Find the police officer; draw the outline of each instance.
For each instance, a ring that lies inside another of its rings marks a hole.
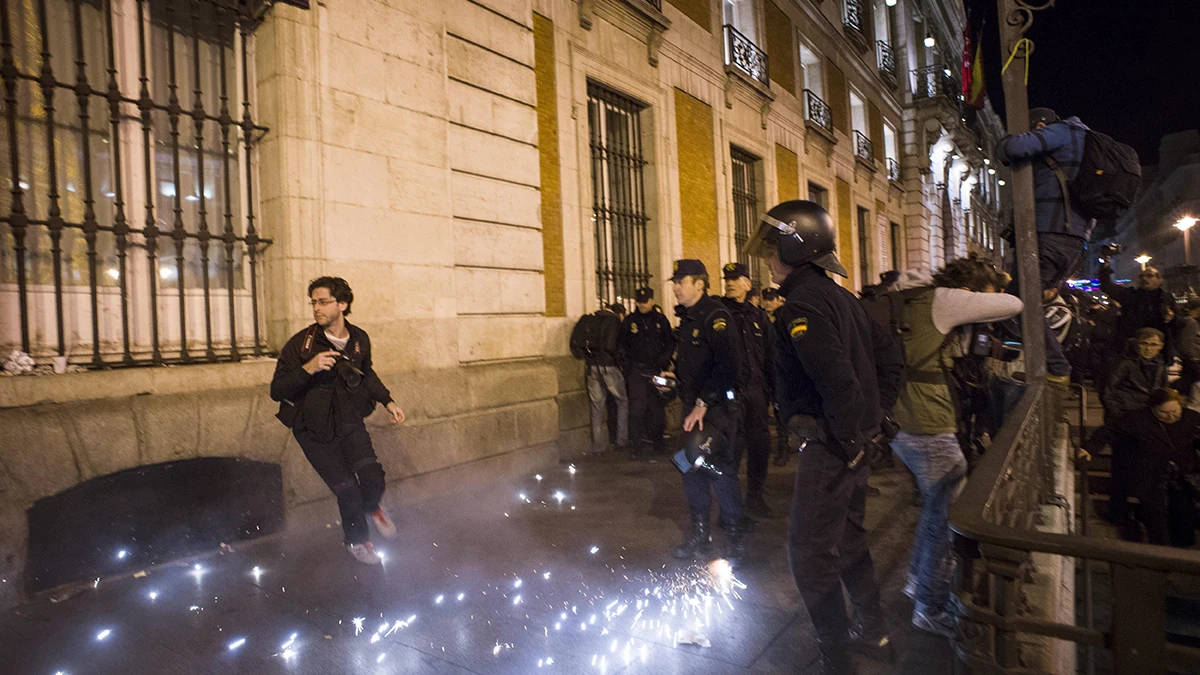
[[[665,425],[664,400],[656,391],[651,378],[668,368],[675,348],[675,335],[668,319],[654,301],[654,290],[645,286],[634,293],[636,310],[624,319],[617,344],[625,367],[625,378],[629,401],[630,454],[633,459],[640,456],[643,439],[649,437],[656,454],[665,454],[663,435]]]
[[[719,521],[726,534],[726,557],[732,565],[739,563],[743,552],[743,508],[734,456],[741,420],[741,410],[736,395],[736,385],[744,357],[733,316],[721,301],[708,295],[709,279],[706,267],[701,260],[684,259],[676,261],[672,278],[674,294],[679,304],[675,310],[682,320],[677,331],[678,341],[675,373],[663,372],[662,377],[676,377],[684,415],[683,428],[685,432],[717,430],[724,439],[719,449],[708,461],[718,473],[707,471],[690,471],[683,474],[683,484],[690,514],[691,530],[674,553],[675,558],[685,559],[707,551],[711,543],[710,520],[711,492],[715,491],[720,508]]]
[[[744,264],[731,262],[724,266],[725,295],[722,300],[733,315],[738,328],[746,358],[746,378],[739,388],[739,400],[744,412],[742,442],[738,452],[738,465],[742,454],[746,454],[747,472],[747,488],[745,506],[748,513],[761,518],[770,518],[771,512],[764,499],[764,485],[766,480],[770,453],[769,415],[773,375],[772,356],[774,339],[766,312],[747,301],[751,287],[749,268]]]
[[[798,200],[781,203],[766,214],[744,251],[764,259],[787,302],[776,311],[776,394],[781,418],[794,433],[800,450],[789,522],[788,549],[792,573],[815,627],[824,674],[846,675],[855,672],[848,651],[861,651],[879,659],[892,657],[863,520],[870,460],[868,452],[896,398],[903,365],[899,345],[889,333],[869,319],[855,295],[839,286],[827,273],[848,276],[836,257],[836,232],[830,216],[816,203]],[[850,621],[843,597],[843,585],[853,605],[855,622]]]

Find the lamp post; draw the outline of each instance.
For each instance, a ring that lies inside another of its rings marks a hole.
[[[1184,233],[1185,247],[1185,254],[1184,265],[1190,265],[1190,231],[1198,222],[1195,217],[1186,216],[1181,218],[1173,225]]]
[[[1141,254],[1133,260],[1141,265],[1141,269],[1145,270],[1147,263],[1153,258],[1150,256],[1145,254]]]

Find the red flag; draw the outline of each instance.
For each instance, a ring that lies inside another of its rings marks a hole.
[[[979,1],[970,2],[966,2],[967,20],[964,27],[964,44],[962,58],[961,80],[962,84],[962,98],[966,104],[979,109],[983,109],[986,90],[982,60],[982,42],[985,11]]]

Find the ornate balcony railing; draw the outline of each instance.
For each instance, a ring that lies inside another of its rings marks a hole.
[[[901,182],[901,170],[899,162],[893,158],[887,158],[887,174],[888,180],[897,183]]]
[[[805,88],[804,92],[805,102],[805,119],[822,128],[831,133],[833,129],[831,107],[813,92]]]
[[[896,71],[895,58],[893,50],[890,44],[880,39],[877,43],[877,55],[878,67],[881,72],[889,78],[894,78]]]
[[[853,133],[854,137],[854,150],[856,158],[873,164],[875,155],[872,141],[864,134],[856,129]]]
[[[861,34],[865,33],[864,25],[864,20],[865,14],[861,0],[844,0],[843,7],[843,27]]]
[[[726,24],[724,28],[725,38],[725,64],[733,66],[764,86],[769,86],[768,55],[757,46],[753,42],[730,25]]]
[[[959,90],[949,68],[943,64],[935,64],[912,71],[914,78],[914,97],[918,99],[935,99],[939,97],[944,97],[952,101],[959,101]]]

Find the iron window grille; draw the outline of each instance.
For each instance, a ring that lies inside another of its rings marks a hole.
[[[864,27],[864,12],[861,0],[844,0],[843,7],[843,25],[847,28],[857,33],[862,34],[865,32]],[[870,48],[868,43],[866,48]]]
[[[738,31],[731,25],[726,24],[724,28],[725,34],[725,59],[726,65],[731,65],[765,86],[769,87],[768,57],[766,53],[755,45],[751,40]]]
[[[271,243],[255,227],[254,143],[268,130],[252,117],[251,33],[255,20],[247,3],[234,0],[30,0],[2,5],[0,39],[7,133],[0,136],[0,156],[4,160],[0,209],[0,305],[18,308],[0,327],[0,350],[17,346],[39,359],[57,355],[94,367],[239,360],[244,354],[262,355],[258,289],[262,249]]]
[[[893,50],[889,43],[880,39],[877,43],[877,58],[879,70],[890,80],[895,77],[896,71],[895,58]]]
[[[646,213],[644,193],[644,169],[647,164],[642,153],[640,115],[644,105],[594,82],[588,82],[588,114],[592,181],[597,299],[603,304],[632,302],[637,288],[647,285],[650,279],[647,249],[647,226],[649,219]]]
[[[914,77],[914,97],[918,99],[934,99],[940,97],[944,97],[953,101],[958,101],[960,93],[954,79],[948,67],[943,64],[935,64],[911,71]]]
[[[899,162],[893,158],[887,158],[887,174],[889,181],[898,183],[901,182],[901,168]]]
[[[898,270],[901,268],[900,257],[900,243],[901,229],[899,223],[891,222],[889,227],[890,239],[891,269]]]
[[[831,133],[833,128],[831,107],[811,90],[805,88],[804,92],[805,100],[805,119],[810,122]]]
[[[855,143],[854,144],[855,156],[859,159],[870,164],[874,162],[874,154],[873,143],[865,134],[858,130],[854,130],[853,134]]]
[[[760,159],[734,146],[731,150],[732,178],[732,191],[735,227],[734,235],[738,261],[748,266],[753,283],[758,284],[761,280],[759,258],[743,254],[743,248],[758,225],[759,215],[756,169]]]

